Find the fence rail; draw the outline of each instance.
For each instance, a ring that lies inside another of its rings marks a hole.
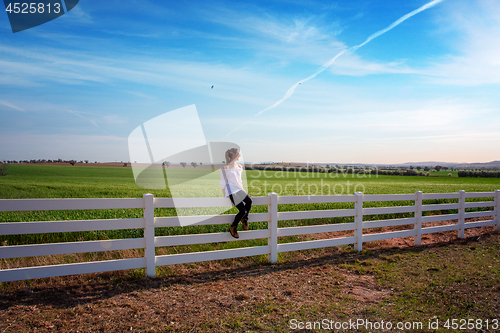
[[[127,259],[108,260],[55,265],[17,268],[0,270],[0,282],[141,268],[145,268],[147,276],[155,276],[155,270],[157,266],[260,255],[267,255],[270,262],[276,263],[279,252],[284,252],[353,244],[356,251],[361,251],[364,242],[404,237],[414,237],[414,245],[421,245],[421,235],[446,231],[458,231],[458,237],[463,239],[466,229],[493,225],[497,231],[500,227],[500,190],[492,192],[425,193],[385,195],[364,195],[359,192],[353,195],[311,196],[279,196],[274,192],[265,197],[253,197],[253,205],[268,205],[268,213],[254,213],[249,215],[249,223],[268,221],[268,229],[241,231],[239,240],[267,239],[267,245],[232,249],[167,255],[156,255],[154,250],[158,247],[237,241],[228,232],[169,236],[155,236],[155,228],[180,226],[178,217],[154,217],[154,208],[163,208],[232,206],[228,198],[189,198],[175,199],[167,198],[156,198],[151,194],[144,194],[143,198],[121,199],[0,199],[0,212],[16,211],[78,210],[93,209],[143,209],[143,218],[0,223],[0,235],[13,235],[102,230],[144,229],[144,238],[5,246],[0,246],[0,259],[7,259],[39,256],[135,249],[144,249],[144,257]],[[305,211],[278,211],[278,205],[314,203],[354,203],[354,209],[336,209]],[[334,217],[354,217],[354,222],[347,223],[278,228],[278,221],[327,218]],[[354,231],[354,236],[279,244],[278,237],[333,232]],[[201,225],[228,224],[232,222],[233,215],[201,215],[183,217],[183,223]],[[404,206],[365,208],[363,204],[369,202],[391,202],[395,201],[414,201],[414,205]],[[364,216],[411,213],[414,217],[367,221],[363,221]],[[363,234],[363,229],[390,227],[412,225],[410,230]],[[441,226],[425,227],[425,223],[455,219],[455,224]],[[436,200],[441,199],[459,200],[457,203],[433,204],[424,204],[423,200]],[[456,209],[459,213],[423,216],[423,212],[447,211]],[[466,218],[492,217],[491,220],[464,223]],[[490,201],[466,202],[467,198],[488,198]],[[466,212],[470,208],[492,208],[488,211]]]

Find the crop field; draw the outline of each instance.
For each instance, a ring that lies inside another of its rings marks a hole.
[[[424,246],[413,247],[368,243],[361,253],[356,253],[348,246],[281,253],[277,265],[268,265],[266,256],[259,256],[161,267],[157,267],[157,279],[146,279],[142,269],[128,271],[33,280],[0,284],[0,329],[78,330],[141,331],[289,331],[291,317],[300,321],[319,320],[329,318],[340,322],[356,318],[379,321],[423,323],[424,327],[431,321],[439,320],[441,325],[437,332],[448,332],[443,326],[448,318],[472,318],[484,325],[487,321],[496,320],[499,310],[498,293],[500,289],[498,233],[477,233],[463,240],[447,235],[423,242]],[[429,193],[493,191],[500,188],[500,180],[496,178],[479,178],[354,175],[247,171],[247,182],[250,195],[263,196],[272,191],[284,195],[352,194],[357,190],[369,194],[411,194],[418,190]],[[0,177],[0,198],[94,198],[141,197],[147,191],[159,197],[170,197],[169,190],[145,190],[135,185],[131,168],[16,165],[9,167],[6,177]],[[127,209],[0,213],[0,222],[95,219],[142,217],[142,209]],[[142,230],[125,230],[13,236],[1,236],[0,243],[6,245],[143,237]],[[0,260],[0,269],[143,256],[143,251],[132,250]],[[157,255],[265,245],[265,240],[257,240],[157,248]],[[168,235],[227,231],[226,225],[156,228],[156,235]],[[352,208],[352,203],[340,204],[307,204],[279,205],[279,211]],[[280,221],[279,227],[352,222],[352,217],[340,218]],[[315,239],[321,234],[280,238],[280,243]],[[414,204],[408,201],[365,203],[370,207]],[[366,216],[374,219],[412,217],[412,213]],[[172,209],[156,209],[155,216],[172,216],[177,213]],[[266,222],[250,223],[250,229],[268,228]],[[426,200],[425,204],[456,202],[452,200]],[[267,206],[255,206],[251,212],[267,212]],[[434,213],[455,213],[456,211],[435,211]],[[225,214],[236,213],[234,207]]]
[[[449,176],[450,173],[452,176],[453,177],[458,177],[458,171],[442,170],[438,171],[434,170],[432,170],[429,172],[430,176]]]
[[[366,175],[335,173],[320,173],[250,170],[246,171],[249,193],[254,196],[261,196],[273,191],[281,195],[352,194],[356,191],[361,191],[367,194],[382,194],[413,193],[419,190],[425,193],[454,192],[461,190],[470,191],[491,191],[500,188],[500,179],[444,177],[431,177]],[[143,193],[151,193],[159,197],[170,197],[169,190],[146,190],[139,187],[135,184],[131,168],[111,167],[59,166],[35,165],[10,165],[6,176],[0,178],[0,198],[5,199],[30,198],[125,198],[142,197]],[[445,177],[447,172],[441,172]]]
[[[471,178],[364,175],[337,173],[320,173],[249,170],[246,174],[249,193],[253,196],[264,196],[271,192],[275,192],[279,195],[311,195],[352,194],[358,190],[366,194],[410,194],[419,190],[425,193],[434,193],[457,192],[462,189],[469,192],[490,191],[500,188],[500,178]],[[7,176],[0,177],[0,199],[36,198],[139,198],[145,193],[152,193],[157,197],[170,197],[169,190],[145,190],[135,184],[131,168],[113,167],[57,166],[37,165],[13,165],[8,168]],[[128,218],[142,217],[142,209],[128,209],[126,210],[86,210],[35,212],[10,212],[0,213],[0,222],[14,222],[93,219]],[[13,236],[0,236],[0,242],[11,245],[25,244],[142,237],[142,230],[124,230]],[[225,232],[227,227],[222,225],[157,228],[156,236],[182,234],[217,232]],[[279,211],[292,211],[353,208],[352,202],[331,204],[300,204],[280,205]],[[324,219],[281,221],[279,227],[319,224],[353,222],[351,217]],[[201,250],[227,248],[235,245],[232,243],[196,245],[191,250]],[[411,201],[403,202],[380,202],[366,203],[366,207],[413,205]],[[413,213],[396,214],[371,216],[372,219],[413,217]],[[176,216],[175,209],[156,209],[155,216]],[[209,208],[201,210],[187,209],[181,214],[210,214]],[[251,229],[267,228],[267,222],[250,223]],[[252,212],[267,212],[267,206],[253,206]],[[425,204],[455,202],[452,200],[426,200]],[[248,241],[248,246],[263,245],[264,240]],[[232,208],[225,214],[235,214],[236,209]],[[221,190],[216,189],[216,195],[222,196]],[[442,213],[454,213],[457,211],[448,211]],[[292,236],[288,241],[296,241]]]

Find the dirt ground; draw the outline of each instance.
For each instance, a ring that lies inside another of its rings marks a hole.
[[[338,304],[340,313],[345,316],[358,316],[369,306],[377,305],[381,300],[391,296],[391,290],[380,289],[372,275],[359,275],[341,268],[343,263],[358,260],[362,255],[344,247],[333,247],[320,250],[298,251],[290,258],[276,265],[251,263],[240,260],[211,262],[173,266],[168,276],[154,278],[134,277],[123,272],[106,273],[43,279],[26,282],[15,282],[3,284],[0,290],[0,332],[109,332],[142,331],[160,332],[169,331],[197,332],[201,331],[220,332],[243,331],[289,331],[283,324],[290,312],[310,311],[322,304]],[[363,243],[363,248],[382,255],[385,251],[397,249],[410,250],[413,246],[413,237]],[[422,247],[463,241],[457,239],[457,231],[422,235]],[[466,229],[466,239],[474,241],[482,237],[498,237],[491,227]],[[350,306],[340,302],[346,296],[354,301]],[[325,234],[324,238],[333,236]]]

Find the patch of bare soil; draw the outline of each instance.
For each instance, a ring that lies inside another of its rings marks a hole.
[[[414,246],[414,236],[383,240],[363,243],[363,249],[369,249],[371,250],[394,247],[401,248]],[[449,242],[457,239],[458,235],[458,230],[450,231],[421,235],[421,245],[426,245]],[[389,227],[370,229],[363,230],[363,235],[376,233],[409,230],[414,227],[411,225],[402,225],[404,226]],[[475,237],[493,231],[492,225],[487,227],[465,229],[465,237]],[[342,232],[333,232],[314,235],[314,239],[324,239],[338,237],[354,236],[354,232],[352,231]],[[426,223],[421,227],[425,228],[430,227],[450,225],[451,226],[457,222],[449,219],[444,221],[439,221]],[[487,218],[473,218],[464,220],[466,223],[483,221]],[[307,235],[303,240],[310,240],[311,236]]]
[[[3,284],[0,290],[0,332],[109,332],[142,331],[224,332],[239,331],[288,331],[288,323],[292,315],[311,320],[326,315],[331,319],[340,318],[355,318],[364,314],[371,307],[391,296],[391,290],[380,289],[373,276],[366,274],[362,275],[343,269],[341,264],[363,260],[365,254],[356,253],[346,247],[334,247],[320,250],[299,251],[283,263],[274,265],[264,264],[249,264],[243,260],[228,260],[196,264],[171,266],[168,276],[153,278],[133,278],[129,273],[119,272],[34,280],[30,282],[15,282]],[[491,234],[492,227],[466,229],[466,240],[456,240],[457,231],[422,236],[422,246],[433,246],[445,242],[475,241],[479,237],[499,237]],[[364,243],[364,249],[370,249],[373,255],[383,255],[389,252],[411,250],[413,238]]]
[[[343,286],[342,291],[350,295],[358,301],[363,302],[379,303],[381,300],[390,296],[390,291],[386,290],[379,290],[376,284],[374,276],[368,275],[359,275],[350,273],[346,272],[348,273],[344,273],[345,279],[345,283]]]

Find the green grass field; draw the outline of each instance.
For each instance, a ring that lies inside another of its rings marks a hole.
[[[240,293],[236,295],[249,303],[226,317],[218,312],[211,315],[223,322],[228,331],[245,331],[260,327],[264,330],[288,331],[289,317],[305,321],[332,318],[340,321],[358,317],[372,320],[423,322],[426,326],[429,320],[439,319],[442,323],[437,332],[449,331],[443,327],[447,318],[470,318],[488,320],[497,319],[498,308],[499,272],[498,237],[493,234],[462,241],[458,240],[448,245],[370,250],[369,245],[360,253],[354,253],[352,246],[280,253],[276,270],[272,265],[269,274],[261,277],[267,284],[279,286],[253,299]],[[262,196],[273,190],[281,195],[352,194],[357,190],[369,194],[411,194],[418,190],[429,193],[494,191],[500,187],[500,178],[490,178],[380,176],[364,177],[352,176],[331,178],[330,174],[318,174],[248,171],[247,178],[249,191],[252,196]],[[131,168],[81,167],[18,165],[9,167],[6,177],[0,177],[0,198],[140,198],[147,191],[159,197],[171,196],[168,190],[145,190],[135,185]],[[157,280],[165,289],[161,281],[214,264],[215,273],[209,272],[209,282],[189,284],[189,289],[212,283],[213,276],[228,268],[241,269],[243,275],[252,276],[252,286],[267,262],[265,255],[204,263],[157,267]],[[0,222],[94,219],[142,217],[141,209],[101,210],[0,213]],[[11,236],[0,236],[0,244],[9,245],[142,237],[142,230],[127,230]],[[143,251],[132,250],[0,260],[0,268],[7,268],[126,258],[142,256]],[[157,254],[181,253],[266,245],[268,240],[256,240],[157,248]],[[151,281],[144,278],[144,269],[116,272],[102,279],[107,286],[116,278],[119,283],[112,284],[112,288],[140,286],[138,292],[151,293],[141,285]],[[156,228],[156,235],[168,235],[213,232],[227,232],[226,225]],[[385,293],[387,297],[374,303],[361,301],[348,292],[353,279],[367,278],[370,283],[363,282],[362,287],[374,293]],[[338,204],[308,204],[280,205],[279,211],[323,209],[354,208],[352,203]],[[353,222],[353,217],[341,218],[281,221],[279,227],[333,223]],[[15,283],[0,283],[0,291],[6,295],[19,289],[34,287],[46,283],[41,280]],[[306,292],[284,297],[282,292],[288,290],[297,279]],[[50,288],[64,288],[65,281],[72,281],[73,277],[50,279]],[[367,207],[414,204],[409,201],[365,203]],[[280,243],[315,239],[313,235],[280,238]],[[412,213],[371,216],[372,219],[412,217]],[[43,307],[43,313],[50,317],[61,315],[55,306]],[[175,216],[174,209],[156,209],[155,216]],[[32,317],[24,326],[39,319],[30,309],[18,318]],[[267,228],[267,222],[249,224],[251,229]],[[426,204],[456,202],[452,200],[427,200]],[[267,206],[256,206],[251,212],[267,212]],[[194,322],[200,319],[182,312],[182,317]],[[86,288],[97,288],[90,275]],[[308,303],[307,299],[312,293],[318,301]],[[143,308],[147,295],[138,304]],[[92,305],[104,304],[106,300],[101,300]],[[210,331],[210,323],[202,323]],[[454,210],[434,213],[455,213]],[[233,207],[227,214],[236,213]]]
[[[249,193],[254,196],[261,196],[273,191],[281,195],[353,194],[357,190],[362,191],[367,194],[413,193],[419,190],[425,193],[436,193],[455,192],[462,190],[473,192],[482,191],[491,191],[500,188],[500,179],[490,178],[426,177],[400,176],[352,175],[296,172],[265,171],[252,170],[246,172],[249,189]],[[135,184],[131,168],[92,167],[78,166],[15,165],[14,165],[10,165],[6,176],[0,178],[0,198],[5,199],[32,198],[127,198],[142,197],[143,193],[151,193],[159,197],[170,197],[169,190],[146,190],[139,187]]]
[[[500,178],[419,177],[399,176],[354,175],[270,171],[247,171],[247,181],[249,193],[253,196],[264,196],[273,191],[281,195],[307,195],[352,194],[357,190],[368,194],[411,194],[418,190],[428,193],[456,192],[462,189],[469,192],[490,191],[500,188]],[[6,176],[0,178],[0,198],[5,199],[34,198],[140,198],[145,193],[152,193],[158,197],[170,197],[170,190],[145,190],[135,184],[131,168],[123,168],[71,166],[13,165],[8,168]],[[89,210],[34,212],[10,212],[0,213],[0,222],[14,222],[93,219],[128,218],[142,217],[142,209],[121,209],[119,210]],[[41,243],[142,237],[142,229],[125,230],[10,236],[0,236],[0,242],[6,242],[11,245]],[[227,226],[221,225],[196,226],[165,228],[157,228],[156,236],[182,234],[216,232],[226,232]],[[353,203],[339,204],[306,204],[280,205],[279,211],[290,211],[353,208]],[[280,227],[290,226],[352,222],[352,217],[326,219],[282,221]],[[190,250],[202,250],[234,247],[234,243],[196,245]],[[366,207],[412,205],[413,201],[403,202],[365,203]],[[401,214],[377,215],[368,218],[377,219],[413,217],[412,213]],[[172,209],[156,209],[155,216],[175,216],[176,212]],[[251,229],[267,228],[267,222],[251,223]],[[267,212],[267,206],[254,206],[251,212]],[[263,245],[264,240],[247,241],[246,246]],[[454,201],[429,201],[424,203],[437,203],[452,202]],[[225,214],[235,214],[237,209],[233,208]],[[295,241],[296,237],[292,237],[287,241]]]
[[[452,176],[453,177],[458,177],[458,171],[442,170],[438,171],[434,170],[432,170],[429,172],[431,176],[448,176],[450,173]]]

